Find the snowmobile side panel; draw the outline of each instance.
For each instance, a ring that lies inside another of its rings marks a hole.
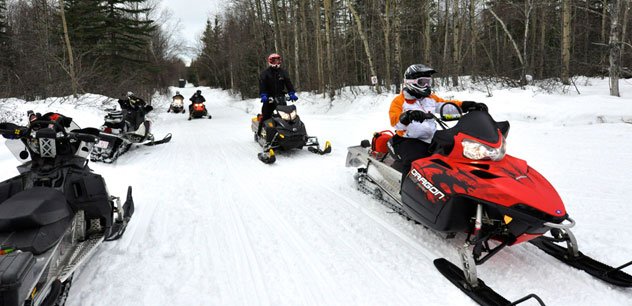
[[[33,270],[36,261],[32,253],[28,252],[14,252],[0,256],[0,305],[9,306],[15,306],[22,305],[24,300],[30,293],[30,284],[34,283],[37,279],[37,275]]]
[[[102,176],[91,172],[72,170],[68,171],[64,194],[65,193],[72,209],[76,212],[80,210],[85,211],[86,219],[99,219],[108,234],[113,222],[112,211],[112,204],[109,197],[104,180]]]

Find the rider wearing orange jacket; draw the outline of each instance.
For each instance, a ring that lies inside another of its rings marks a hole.
[[[393,99],[389,111],[391,125],[397,130],[392,142],[395,153],[399,159],[399,168],[402,173],[402,184],[410,169],[413,161],[430,155],[429,146],[436,129],[436,125],[432,113],[437,113],[444,104],[449,102],[453,103],[465,111],[480,104],[472,101],[445,100],[432,93],[432,76],[436,71],[430,67],[420,64],[414,64],[407,68],[404,75],[404,85],[401,93]],[[458,108],[450,105],[443,110],[447,114],[460,112]]]

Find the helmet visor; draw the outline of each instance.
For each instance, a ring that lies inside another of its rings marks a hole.
[[[432,87],[432,78],[430,77],[419,77],[421,78],[411,79],[404,79],[404,83],[409,84],[414,84],[423,87],[427,86]]]
[[[281,63],[281,58],[279,57],[271,57],[269,61],[270,64],[273,65],[280,65]]]

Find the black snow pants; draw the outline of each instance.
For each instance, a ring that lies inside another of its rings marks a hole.
[[[413,138],[402,137],[396,134],[393,138],[393,146],[394,152],[402,159],[399,161],[402,174],[401,183],[403,185],[404,180],[410,171],[412,162],[418,159],[426,157],[430,155],[429,148],[429,144],[419,139]]]

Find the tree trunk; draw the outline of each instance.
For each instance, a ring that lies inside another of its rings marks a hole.
[[[609,60],[610,64],[609,66],[610,88],[610,95],[620,97],[619,88],[619,77],[620,61],[621,45],[619,39],[620,32],[619,17],[619,13],[621,6],[621,0],[616,0],[611,2],[611,7],[610,11],[611,15],[611,26],[609,42]]]
[[[470,74],[472,79],[476,79],[476,73],[478,72],[477,67],[477,54],[476,50],[477,40],[477,31],[475,19],[476,0],[470,0],[469,17],[471,36],[472,41],[471,44],[471,49]]]
[[[423,40],[424,44],[423,55],[423,61],[428,65],[432,65],[431,50],[431,39],[430,16],[430,8],[431,0],[424,0],[423,9],[422,19],[423,31]]]
[[[456,87],[459,85],[459,81],[460,67],[459,58],[460,50],[459,45],[460,41],[459,37],[460,33],[460,23],[459,16],[460,12],[459,7],[459,0],[454,0],[453,5],[453,16],[452,20],[453,24],[452,29],[453,29],[452,56],[452,69],[451,73],[452,77],[452,85]]]
[[[394,47],[395,59],[394,65],[396,75],[395,82],[396,86],[394,94],[398,94],[400,91],[400,84],[402,72],[401,46],[401,33],[400,35],[401,27],[401,23],[400,0],[394,0],[393,12],[395,12],[394,16],[393,31],[394,29],[395,43]]]
[[[60,6],[60,14],[62,21],[65,42],[67,49],[69,60],[69,73],[71,80],[71,84],[73,92],[73,95],[76,99],[78,96],[78,85],[75,74],[73,54],[69,38],[66,20],[64,10],[64,4],[63,0],[59,0]]]
[[[523,86],[527,85],[526,73],[527,67],[527,48],[528,34],[530,18],[530,14],[532,9],[533,4],[531,0],[527,0],[525,3],[525,23],[523,43],[523,57],[524,62],[522,63],[520,84]]]
[[[364,44],[365,51],[369,64],[370,71],[372,76],[377,76],[375,68],[373,64],[373,61],[370,49],[368,40],[362,26],[361,20],[352,5],[350,0],[346,0],[347,6],[353,15],[357,25],[360,37]],[[375,85],[375,89],[377,93],[381,93],[380,89],[377,83]]]
[[[330,27],[331,2],[333,0],[324,0],[325,27],[326,48],[327,68],[326,72],[327,76],[328,83],[329,97],[333,100],[335,93],[335,89],[332,78],[333,70],[333,65],[334,59],[332,51],[332,43]]]
[[[324,57],[323,53],[321,31],[322,27],[321,26],[320,9],[320,5],[319,0],[314,0],[314,25],[316,32],[316,39],[317,61],[318,79],[320,83],[320,90],[323,94],[323,98],[325,94],[325,90],[326,82],[323,73],[323,57]]]
[[[496,14],[491,8],[488,8],[488,9],[492,15],[496,18],[501,25],[507,37],[510,41],[512,43],[513,47],[521,65],[521,83],[525,82],[526,85],[526,78],[524,74],[523,74],[526,69],[525,68],[525,62],[521,53],[517,46],[516,42],[515,41],[508,30],[505,24]],[[528,28],[528,23],[526,23],[526,28]],[[527,30],[525,30],[525,34],[527,34]]]
[[[538,51],[539,55],[538,75],[538,79],[543,79],[545,75],[544,73],[545,65],[545,61],[546,55],[545,57],[546,35],[546,31],[547,29],[545,20],[546,16],[547,7],[541,8],[540,26],[540,35]]]
[[[390,47],[390,0],[384,0],[385,10],[385,17],[384,15],[385,21],[384,38],[385,66],[385,76],[384,78],[387,91],[391,91],[391,77],[390,68],[391,70],[390,64],[391,60]]]
[[[284,50],[284,40],[282,32],[280,29],[280,20],[278,11],[277,2],[279,0],[272,0],[271,2],[272,6],[273,20],[274,26],[275,52],[278,53],[282,53],[282,50]],[[279,41],[281,42],[281,46],[278,45]],[[285,56],[284,54],[281,56]]]
[[[449,46],[448,42],[449,34],[448,36],[449,30],[449,0],[446,0],[445,5],[445,14],[444,19],[445,17],[444,30],[444,41],[443,52],[442,63],[446,71],[444,73],[444,80],[447,84],[446,77],[450,74],[451,70],[448,63],[448,56],[449,52],[448,47]],[[452,1],[456,1],[458,0],[454,0]]]
[[[569,85],[570,83],[569,79],[570,69],[570,50],[571,46],[570,35],[571,25],[570,27],[571,7],[570,0],[562,0],[562,38],[561,51],[562,63],[561,80],[564,85]]]
[[[300,84],[299,61],[299,39],[298,22],[296,17],[298,13],[298,7],[294,6],[291,7],[293,7],[294,25],[294,72],[295,76],[294,81],[295,88],[297,92],[300,87],[301,82]],[[304,31],[302,35],[305,35]]]

